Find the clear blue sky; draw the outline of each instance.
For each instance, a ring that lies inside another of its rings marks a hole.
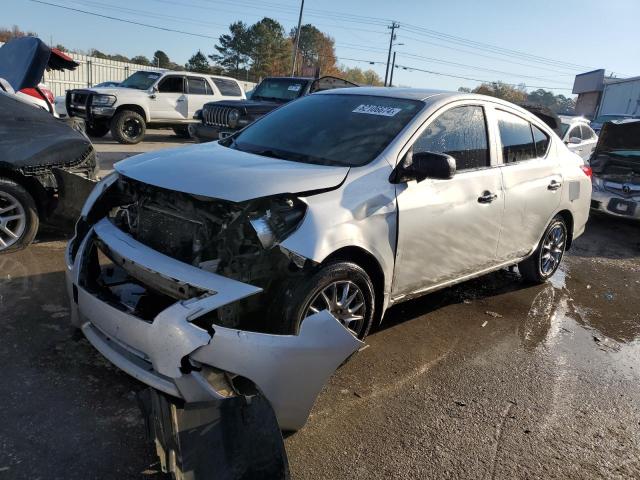
[[[640,76],[640,27],[640,0],[483,0],[410,1],[406,0],[306,0],[303,23],[312,23],[335,39],[337,55],[343,65],[372,68],[384,77],[385,66],[381,64],[369,65],[366,61],[385,62],[389,39],[388,25],[392,19],[402,24],[397,34],[398,65],[482,80],[494,80],[553,88],[558,93],[569,94],[575,73],[602,67],[618,76]],[[35,31],[46,41],[63,44],[69,48],[85,50],[96,48],[104,52],[151,56],[156,49],[164,50],[174,62],[183,63],[199,49],[207,54],[214,52],[215,39],[172,33],[91,16],[24,0],[3,0],[1,26],[18,25],[21,29]],[[296,24],[300,0],[274,0],[262,2],[258,0],[44,0],[51,3],[217,38],[235,19],[252,23],[267,15],[281,22],[287,31]],[[394,84],[418,87],[454,89],[479,85],[476,81],[396,68]]]

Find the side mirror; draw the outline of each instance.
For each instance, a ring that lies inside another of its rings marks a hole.
[[[451,156],[443,153],[425,152],[414,153],[410,150],[392,173],[390,179],[391,183],[403,183],[411,180],[415,180],[419,182],[427,178],[440,179],[444,180],[452,178],[456,172],[456,160]]]
[[[581,139],[578,137],[571,137],[568,142],[570,144],[578,145],[578,144],[582,143],[582,139]]]

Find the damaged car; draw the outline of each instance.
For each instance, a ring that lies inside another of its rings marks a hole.
[[[564,253],[585,229],[591,196],[590,172],[541,119],[512,104],[486,96],[415,89],[354,88],[332,90],[307,96],[278,109],[222,141],[135,156],[116,164],[114,173],[102,180],[88,199],[66,253],[67,283],[72,309],[72,321],[107,359],[147,385],[187,404],[261,393],[270,402],[282,430],[297,430],[304,425],[318,393],[334,370],[363,346],[363,339],[391,305],[515,264],[527,281],[544,282],[556,272]]]
[[[591,207],[595,211],[618,217],[640,220],[640,120],[624,120],[615,122],[606,122],[602,127],[597,145],[589,163],[593,172],[593,189]]]
[[[45,69],[66,66],[66,60],[56,55],[38,38],[26,37],[9,42],[0,49],[0,133],[0,255],[27,247],[35,238],[41,221],[62,225],[75,223],[84,202],[95,184],[98,168],[95,150],[83,131],[82,125],[74,121],[68,123],[51,115],[50,109],[34,108],[33,98],[14,93],[27,90],[37,91]]]

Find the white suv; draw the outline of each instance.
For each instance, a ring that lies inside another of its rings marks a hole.
[[[71,90],[67,92],[66,102],[69,115],[83,117],[87,123],[87,133],[94,137],[101,137],[110,131],[115,139],[121,143],[128,144],[139,143],[144,137],[147,126],[172,127],[175,133],[180,136],[188,137],[188,124],[194,121],[192,116],[206,103],[219,100],[238,100],[246,98],[244,91],[238,82],[232,78],[188,72],[164,71],[138,71],[129,77],[117,87]]]

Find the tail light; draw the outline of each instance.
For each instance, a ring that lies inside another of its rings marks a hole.
[[[39,90],[35,88],[24,88],[19,91],[22,93],[31,96],[40,100],[46,100],[46,98],[41,94]]]
[[[590,166],[586,165],[582,165],[581,168],[584,174],[590,178],[591,180],[592,178],[592,169]]]
[[[55,99],[54,95],[52,91],[45,87],[39,87],[38,90],[44,95],[51,105],[53,105],[55,101]]]

